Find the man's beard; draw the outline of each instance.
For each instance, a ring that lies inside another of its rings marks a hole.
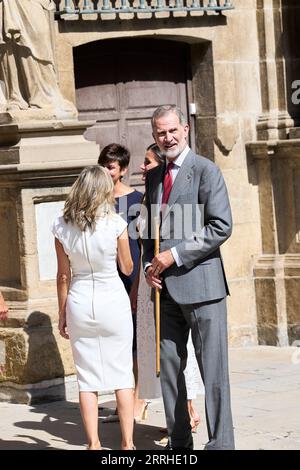
[[[164,155],[168,158],[177,158],[181,152],[178,146],[177,147],[177,148],[173,150],[169,149],[171,150],[164,151]]]
[[[163,149],[162,152],[163,153],[165,157],[174,159],[178,157],[182,152],[184,149],[186,145],[186,142],[182,143],[183,144],[178,143],[174,149],[169,149],[167,150]]]

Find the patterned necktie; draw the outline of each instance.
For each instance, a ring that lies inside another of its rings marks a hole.
[[[163,184],[163,189],[162,204],[167,204],[172,187],[173,182],[172,177],[172,171],[171,171],[174,166],[174,164],[173,162],[169,162],[167,166]]]

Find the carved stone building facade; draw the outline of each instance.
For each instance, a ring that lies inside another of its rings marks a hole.
[[[49,223],[62,205],[68,189],[83,166],[96,162],[100,147],[113,140],[128,145],[133,155],[127,182],[136,187],[142,186],[139,167],[144,157],[144,150],[151,142],[150,117],[157,104],[175,103],[181,106],[189,117],[191,129],[190,144],[195,150],[213,160],[222,170],[228,187],[234,218],[234,233],[222,249],[231,295],[228,299],[229,321],[229,341],[232,346],[249,346],[257,344],[288,345],[300,338],[300,136],[297,126],[300,116],[296,81],[300,78],[300,64],[296,33],[299,28],[300,8],[296,0],[267,0],[204,1],[197,4],[209,10],[142,11],[143,1],[133,2],[137,10],[104,11],[108,1],[90,2],[79,0],[82,11],[74,10],[74,2],[54,1],[57,11],[51,21],[55,66],[61,95],[78,109],[78,115],[38,114],[8,110],[0,115],[0,287],[10,306],[9,320],[0,327],[0,362],[2,366],[0,398],[27,401],[34,397],[62,393],[63,377],[74,373],[68,342],[58,336],[55,285],[55,262]],[[210,9],[223,5],[235,7],[221,12]],[[91,12],[96,3],[102,12]],[[154,7],[164,2],[152,2]]]

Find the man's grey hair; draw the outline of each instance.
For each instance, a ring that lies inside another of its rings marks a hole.
[[[178,116],[180,124],[183,126],[187,124],[188,123],[186,118],[180,108],[175,105],[162,105],[157,108],[154,112],[152,116],[151,122],[153,131],[156,127],[156,120],[165,115],[171,112],[175,113]]]

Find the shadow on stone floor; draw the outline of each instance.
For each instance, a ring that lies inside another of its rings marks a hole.
[[[99,425],[101,441],[103,446],[108,449],[115,450],[120,449],[121,436],[119,422],[102,422],[103,419],[110,414],[114,413],[116,402],[113,400],[99,404],[99,419],[100,417]],[[161,450],[164,448],[157,442],[162,438],[162,434],[159,430],[159,427],[147,424],[147,420],[143,420],[142,423],[135,423],[134,434],[134,442],[138,450]]]
[[[0,439],[0,450],[55,450],[52,448],[50,448],[49,443],[40,439],[34,438],[33,436],[29,435],[21,435],[21,434],[16,437],[27,439],[25,440],[30,440],[33,442],[28,442],[17,440],[8,440]]]
[[[86,439],[83,427],[78,403],[70,402],[56,402],[49,404],[42,404],[31,407],[30,413],[36,413],[42,415],[41,420],[14,421],[13,425],[15,429],[15,435],[19,440],[14,439],[10,440],[0,439],[0,450],[47,450],[64,449],[64,442],[67,447],[73,446],[85,448],[86,443]],[[120,449],[121,436],[119,422],[107,423],[102,423],[103,419],[114,411],[115,405],[114,401],[99,404],[99,431],[102,444],[105,449],[117,450]],[[162,447],[158,443],[162,436],[157,426],[147,425],[147,420],[142,423],[135,423],[134,440],[137,449],[156,450],[162,450]],[[46,440],[35,437],[42,434],[46,436]]]

